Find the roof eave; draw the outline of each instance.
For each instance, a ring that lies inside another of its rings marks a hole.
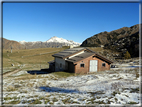
[[[77,64],[77,62],[78,62],[89,57],[96,55],[96,53],[94,53],[94,54],[84,58],[80,60],[72,62],[75,64]]]
[[[69,57],[82,51],[86,49],[83,49],[79,51],[69,55],[62,58],[64,59]]]
[[[62,58],[64,58],[59,56],[53,55],[51,55],[54,57]]]
[[[111,64],[112,63],[114,62],[98,54],[95,55],[95,56],[100,58]]]

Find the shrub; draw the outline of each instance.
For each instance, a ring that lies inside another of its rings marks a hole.
[[[53,102],[57,102],[58,101],[55,97],[51,100],[53,100]]]
[[[139,93],[139,87],[137,88],[131,88],[130,94],[131,93]]]
[[[69,102],[70,102],[70,98],[68,98],[61,101],[65,104]]]
[[[139,103],[131,101],[127,104],[137,104]]]
[[[34,100],[31,104],[39,104],[43,103],[39,100],[38,99]]]
[[[100,101],[95,101],[95,103],[103,104],[107,104],[104,102],[104,100]]]
[[[118,99],[115,97],[116,98],[114,98],[117,103]]]
[[[130,53],[127,51],[126,52],[124,55],[125,60],[126,59],[130,59],[131,57]]]
[[[111,95],[116,96],[114,95],[118,93],[116,92],[115,90]]]

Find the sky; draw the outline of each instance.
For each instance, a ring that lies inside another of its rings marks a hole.
[[[46,41],[52,37],[55,36],[69,40],[73,40],[73,41],[81,43],[86,39],[92,36],[101,32],[107,31],[108,32],[124,27],[130,27],[134,25],[139,24],[139,3],[3,3],[3,37],[10,40],[21,41],[25,40],[25,41],[29,42],[30,41]]]

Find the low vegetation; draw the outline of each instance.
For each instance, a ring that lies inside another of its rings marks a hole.
[[[58,78],[65,78],[70,76],[74,76],[76,74],[67,72],[59,71],[61,72],[54,72],[51,74],[58,76]]]

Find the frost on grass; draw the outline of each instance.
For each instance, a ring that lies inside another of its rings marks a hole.
[[[53,74],[33,75],[26,74],[22,71],[14,75],[13,75],[8,78],[4,78],[3,83],[3,100],[4,104],[35,104],[56,105],[83,105],[110,104],[119,104],[123,105],[130,104],[140,104],[139,84],[140,80],[139,73],[138,69],[135,69],[131,70],[114,70],[104,71],[92,74],[73,76],[72,76],[65,78],[58,78],[58,76]],[[15,76],[14,79],[12,76]]]

